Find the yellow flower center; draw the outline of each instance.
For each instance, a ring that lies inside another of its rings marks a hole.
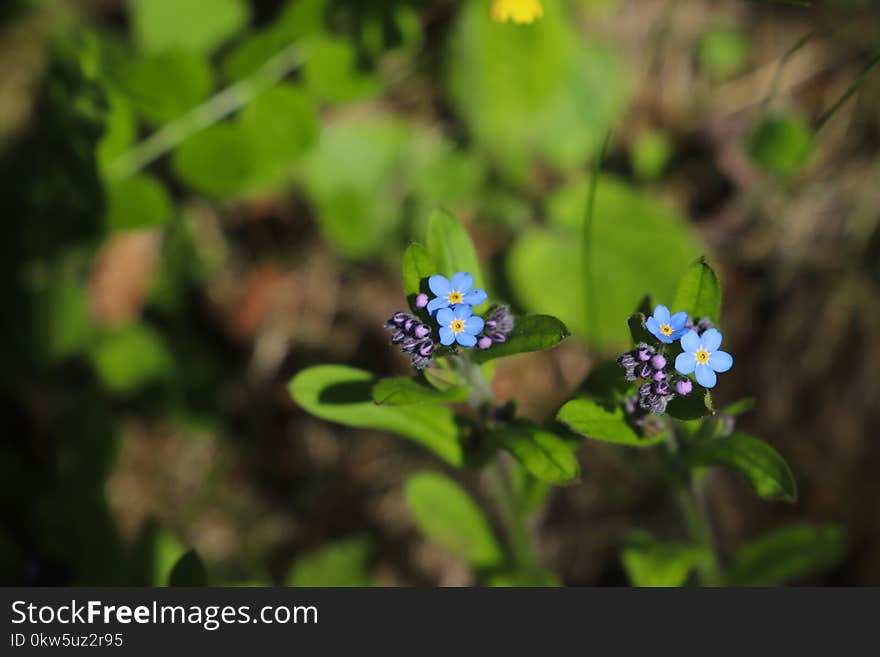
[[[706,363],[709,359],[709,353],[703,349],[701,349],[696,352],[696,358],[699,363]]]
[[[673,329],[671,325],[667,324],[660,326],[660,332],[667,336],[671,335],[673,333]]]
[[[463,296],[459,291],[453,291],[448,294],[447,300],[452,304],[457,304],[462,302]]]
[[[540,0],[493,0],[490,9],[490,15],[492,19],[497,22],[505,22],[511,19],[514,23],[521,24],[528,24],[543,16],[543,7]]]
[[[450,325],[451,330],[455,333],[459,333],[464,331],[464,321],[459,319],[455,319]]]

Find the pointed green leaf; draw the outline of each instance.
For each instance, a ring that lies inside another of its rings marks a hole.
[[[639,313],[634,313],[628,320],[628,326],[633,344],[646,343],[656,345],[660,342],[646,329],[646,315]]]
[[[843,555],[846,547],[846,538],[844,530],[833,525],[796,524],[776,530],[746,544],[739,550],[727,574],[727,583],[731,586],[769,586],[782,584],[826,569],[837,563]]]
[[[434,404],[467,401],[469,390],[467,386],[449,388],[442,391],[423,382],[416,378],[410,377],[393,377],[379,380],[374,386],[372,392],[373,399],[376,404],[391,406],[399,406],[425,404]]]
[[[414,297],[423,291],[423,281],[438,272],[437,266],[427,249],[419,243],[411,243],[404,253],[402,265],[402,275],[405,293],[411,304]]]
[[[727,437],[722,437],[694,444],[686,453],[685,458],[691,467],[712,466],[728,467],[740,473],[747,478],[760,497],[794,502],[797,496],[796,483],[789,467],[780,454],[766,442],[744,434],[734,434]]]
[[[287,578],[287,585],[295,587],[366,587],[372,584],[369,570],[372,548],[370,541],[364,537],[358,537],[330,544],[296,561]]]
[[[703,317],[708,317],[714,322],[720,322],[721,304],[721,287],[717,276],[713,269],[707,263],[705,258],[701,257],[690,265],[679,283],[672,310],[675,312],[684,311],[695,321]]]
[[[429,220],[426,243],[427,248],[437,268],[437,272],[449,278],[458,271],[470,272],[474,278],[476,288],[485,287],[480,266],[475,247],[467,231],[457,218],[445,209],[437,209],[432,214]]]
[[[297,374],[289,384],[289,390],[294,400],[307,411],[320,418],[354,427],[384,430],[406,437],[431,450],[451,464],[460,466],[463,461],[462,448],[459,441],[459,432],[452,410],[444,406],[379,406],[372,400],[372,389],[376,381],[371,373],[342,365],[323,365],[306,369]]]
[[[472,351],[472,357],[475,362],[482,363],[496,358],[508,356],[520,353],[538,351],[553,348],[562,342],[570,335],[568,330],[562,322],[556,318],[548,315],[527,315],[516,318],[514,328],[506,342],[495,344],[487,350],[476,350]]]
[[[577,433],[589,438],[601,441],[638,447],[648,447],[663,441],[666,435],[647,437],[640,437],[626,421],[623,411],[619,406],[615,406],[613,410],[609,410],[596,402],[588,399],[576,399],[568,402],[558,412],[557,419]]]
[[[523,466],[530,473],[539,480],[556,484],[571,482],[579,477],[580,469],[573,446],[563,439],[553,433],[540,429],[525,422],[521,422],[492,432],[492,439],[500,447],[510,452]]]
[[[442,546],[454,555],[477,568],[489,568],[499,565],[503,557],[501,549],[484,515],[466,491],[454,481],[440,474],[424,472],[412,476],[407,483],[405,493],[406,502],[416,524],[427,537]]]

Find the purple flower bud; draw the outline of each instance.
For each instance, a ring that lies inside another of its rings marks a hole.
[[[430,357],[435,347],[434,343],[430,340],[427,340],[421,344],[418,349],[418,355],[422,357]]]
[[[655,372],[649,363],[643,363],[636,368],[636,373],[639,378],[650,379]]]
[[[430,327],[424,324],[420,323],[414,326],[412,332],[413,336],[419,339],[423,339],[429,336],[431,331]]]
[[[653,392],[657,395],[664,396],[668,395],[670,393],[670,389],[668,383],[664,381],[660,381],[655,384],[653,388]]]
[[[411,334],[412,329],[416,321],[414,318],[410,317],[404,321],[403,326],[404,331]]]
[[[688,379],[679,379],[675,384],[675,390],[679,395],[686,396],[690,394],[693,388],[692,382]]]
[[[491,335],[492,341],[498,343],[505,343],[508,338],[504,333],[497,332]]]
[[[391,340],[394,345],[401,342],[408,337],[404,331],[400,330],[396,330],[392,335]]]
[[[625,368],[629,369],[634,367],[637,363],[636,359],[633,355],[629,353],[625,353],[617,359],[618,364]]]
[[[485,350],[490,348],[493,344],[493,340],[489,336],[483,335],[478,339],[477,345],[480,349]]]
[[[490,332],[496,331],[495,330],[497,326],[497,321],[492,319],[485,321],[485,329]]]
[[[643,362],[648,361],[656,353],[655,349],[649,345],[645,343],[640,343],[637,348],[637,359]]]
[[[664,381],[666,378],[666,374],[664,371],[660,370],[661,371],[655,371],[651,377],[653,381],[659,382]]]
[[[390,323],[396,326],[401,326],[411,317],[407,314],[402,312],[397,312],[391,317]]]
[[[635,369],[636,368],[632,367],[631,368],[627,368],[625,373],[625,377],[627,381],[634,381],[638,378],[636,375]]]
[[[658,354],[653,356],[650,360],[651,365],[654,369],[659,370],[663,370],[666,366],[667,362],[665,356]]]
[[[424,308],[428,305],[429,299],[427,294],[421,293],[416,296],[415,301],[415,306],[420,309]]]
[[[652,399],[650,406],[650,409],[654,414],[659,415],[663,414],[665,411],[667,406],[668,400],[665,396],[657,396]]]
[[[415,353],[412,358],[412,363],[415,368],[419,370],[429,367],[433,364],[431,357],[422,357]]]
[[[421,343],[421,341],[412,337],[407,336],[402,342],[401,348],[403,352],[412,353]]]

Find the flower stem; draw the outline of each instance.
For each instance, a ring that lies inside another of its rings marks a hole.
[[[529,575],[537,571],[537,558],[532,538],[526,523],[526,515],[520,503],[520,498],[513,483],[509,466],[503,459],[500,453],[488,466],[488,472],[492,486],[493,496],[506,532],[510,550],[511,560],[517,572]]]

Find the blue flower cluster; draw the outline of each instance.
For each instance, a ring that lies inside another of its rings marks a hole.
[[[514,320],[507,306],[495,306],[485,319],[474,314],[473,307],[485,302],[488,296],[484,289],[474,288],[474,278],[469,272],[458,272],[449,279],[439,274],[428,277],[428,287],[435,296],[431,299],[423,293],[416,296],[415,306],[437,322],[437,332],[414,316],[404,313],[397,313],[384,325],[392,331],[392,343],[399,344],[404,352],[412,355],[413,365],[418,369],[431,366],[436,337],[441,346],[488,349],[494,344],[505,342],[513,329]]]
[[[723,337],[706,317],[695,323],[683,311],[672,314],[666,306],[658,305],[645,323],[646,328],[660,343],[659,350],[646,343],[640,343],[634,351],[626,353],[618,358],[618,362],[626,371],[626,377],[628,381],[644,380],[634,401],[639,408],[659,415],[665,412],[667,404],[676,394],[685,396],[691,393],[694,385],[689,377],[693,374],[700,385],[706,388],[713,388],[717,382],[717,373],[727,372],[733,366],[733,356],[720,349]],[[675,356],[673,373],[665,353],[668,345],[673,345],[677,340],[682,351]]]

